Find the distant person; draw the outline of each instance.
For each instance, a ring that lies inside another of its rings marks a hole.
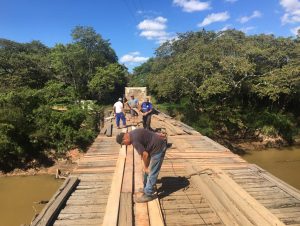
[[[131,117],[130,119],[134,122],[132,123],[137,123],[138,110],[137,110],[139,106],[139,102],[138,99],[134,98],[134,97],[133,93],[130,97],[130,99],[127,103],[127,104],[130,109],[130,113]]]
[[[127,127],[126,126],[126,120],[125,116],[124,111],[122,100],[122,98],[119,98],[117,102],[114,104],[113,109],[116,119],[116,124],[118,129],[120,129],[120,119],[121,119],[123,124],[123,128]]]
[[[162,134],[158,134],[151,131],[145,129],[139,128],[132,131],[128,133],[121,133],[116,136],[117,143],[127,145],[132,145],[141,157],[143,161],[144,181],[145,179],[143,194],[141,197],[136,198],[136,202],[147,202],[157,198],[157,194],[155,193],[155,189],[157,180],[164,158],[167,147],[166,137]]]
[[[151,114],[153,110],[153,107],[151,103],[150,104],[149,99],[147,96],[144,101],[141,105],[141,109],[140,109],[142,113],[143,119],[143,128],[150,130],[151,130],[150,123],[151,125],[151,115],[153,114]]]

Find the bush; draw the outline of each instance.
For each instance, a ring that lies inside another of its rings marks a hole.
[[[58,150],[60,152],[64,152],[69,149],[77,146],[82,147],[86,147],[94,138],[96,134],[95,118],[95,114],[89,114],[88,110],[83,109],[78,106],[68,106],[68,110],[63,111],[51,109],[49,106],[43,106],[35,111],[35,123],[37,128],[38,128],[32,137],[36,142],[39,146],[43,146],[45,148]]]
[[[76,104],[72,90],[65,87],[58,83],[48,83],[44,89],[38,90],[22,89],[14,92],[4,93],[0,94],[0,169],[8,170],[25,164],[33,158],[37,158],[47,150],[54,150],[60,153],[64,153],[71,148],[77,147],[84,149],[91,143],[97,134],[102,110],[103,109],[94,104],[92,108],[83,108],[80,104]],[[64,88],[68,90],[53,94],[55,90]]]

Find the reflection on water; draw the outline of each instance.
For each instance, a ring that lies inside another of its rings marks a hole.
[[[259,151],[255,151],[247,152],[242,158],[251,163],[257,164],[259,166],[264,169],[291,185],[300,190],[300,146],[295,146],[291,147],[277,149],[268,149]]]
[[[63,181],[54,179],[54,176],[46,175],[41,176],[25,176],[3,177],[0,178],[0,226],[18,226],[24,224],[29,225],[32,219],[36,212],[40,212],[44,205],[40,204],[34,204],[42,200],[49,200],[52,196],[57,190]]]

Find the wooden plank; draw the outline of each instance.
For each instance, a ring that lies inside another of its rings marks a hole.
[[[133,148],[132,146],[128,146],[127,148],[127,152],[125,168],[124,177],[122,187],[122,192],[133,192]]]
[[[164,220],[160,205],[159,200],[157,197],[156,199],[149,202],[148,203],[148,208],[150,223],[151,226],[164,226]]]
[[[104,219],[102,225],[105,226],[116,226],[117,224],[118,218],[119,204],[121,188],[123,176],[124,169],[125,157],[122,153],[124,148],[126,149],[126,146],[123,146],[120,151],[119,157],[117,161],[115,172],[112,181],[111,188],[108,199],[105,212]]]
[[[118,226],[132,226],[133,224],[133,212],[132,210],[133,206],[132,197],[132,193],[130,192],[123,192],[121,193],[120,202],[120,209],[118,219]]]
[[[99,226],[101,223],[102,219],[100,218],[98,219],[85,219],[69,220],[59,220],[55,221],[54,226]]]
[[[137,152],[138,151],[134,150],[134,183],[135,193],[135,197],[137,197],[142,194],[140,192],[139,194],[139,189],[142,189],[143,187],[142,168],[141,158]],[[149,226],[150,224],[149,220],[147,203],[135,203],[135,225],[138,226]]]
[[[258,173],[263,177],[277,185],[279,187],[286,192],[295,198],[300,201],[300,191],[292,186],[288,184],[276,177],[266,171],[260,167],[254,164],[252,164],[252,169],[253,169],[260,172]]]
[[[234,215],[232,211],[229,212],[228,208],[224,207],[224,200],[222,204],[220,199],[224,199],[224,197],[220,197],[220,193],[218,196],[217,193],[221,191],[213,191],[211,187],[205,183],[203,179],[198,176],[193,176],[191,179],[193,183],[197,184],[196,185],[200,190],[204,197],[208,200],[212,207],[216,212],[223,224],[229,226],[237,225],[235,226],[241,225],[245,226],[246,225],[250,225],[252,224],[248,221],[242,223],[244,224],[241,224],[235,217],[235,213]],[[193,169],[192,165],[187,165],[187,169],[186,167],[188,173],[191,174],[195,173],[196,171],[197,170]],[[225,200],[226,203],[228,201],[228,205],[230,205],[234,208],[234,205],[227,200]]]
[[[50,200],[46,206],[45,206],[41,212],[34,220],[31,225],[32,226],[45,226],[52,225],[59,212],[72,192],[79,182],[78,178],[76,177],[68,177],[64,182],[63,184]]]
[[[217,173],[219,177],[215,177],[214,181],[219,185],[228,196],[243,213],[248,219],[256,225],[274,225],[283,226],[284,224],[274,215],[251,196],[237,184],[227,175],[220,169],[214,168],[213,171]]]
[[[120,208],[118,221],[118,225],[121,226],[132,226],[133,224],[133,203],[132,199],[133,185],[133,147],[131,146],[127,146],[127,153],[126,157],[125,168],[122,186],[120,201]]]

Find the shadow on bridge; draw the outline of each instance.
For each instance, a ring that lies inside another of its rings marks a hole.
[[[162,184],[161,185],[158,189],[158,194],[159,198],[163,198],[179,190],[183,189],[187,189],[190,183],[189,180],[184,177],[179,176],[177,177],[163,177],[157,181],[158,184]]]

